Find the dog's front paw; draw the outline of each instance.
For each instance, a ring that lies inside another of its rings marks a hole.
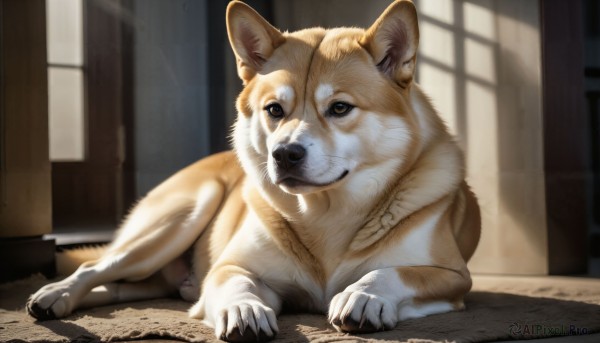
[[[74,305],[73,295],[69,292],[69,288],[60,283],[54,283],[43,287],[30,297],[26,305],[27,312],[32,316],[39,320],[47,320],[66,317],[72,312]]]
[[[397,323],[397,315],[396,306],[386,299],[380,296],[359,291],[348,292],[346,291],[338,294],[332,299],[329,310],[329,322],[339,331],[353,333],[368,333],[372,332],[392,329]]]
[[[258,301],[252,300],[232,304],[219,312],[216,318],[215,329],[215,333],[218,338],[225,341],[234,342],[267,341],[273,339],[278,331],[275,312],[271,309]]]

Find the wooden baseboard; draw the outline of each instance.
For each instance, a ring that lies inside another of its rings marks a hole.
[[[4,282],[11,281],[26,277],[36,273],[41,273],[49,278],[54,277],[56,273],[55,254],[55,239],[44,239],[40,237],[27,238],[6,238],[0,239],[0,282]]]

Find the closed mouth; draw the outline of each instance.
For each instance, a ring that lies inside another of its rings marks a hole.
[[[316,187],[320,188],[330,186],[342,180],[349,174],[349,170],[344,170],[342,174],[337,178],[330,182],[324,183],[315,183],[300,177],[296,176],[292,176],[288,175],[280,179],[275,183],[280,186],[284,186],[288,188],[309,187]]]

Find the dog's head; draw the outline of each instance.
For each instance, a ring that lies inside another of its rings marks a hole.
[[[368,187],[369,182],[382,183],[407,160],[418,136],[408,95],[414,73],[419,33],[414,5],[408,1],[397,1],[390,5],[377,21],[367,30],[352,28],[325,29],[315,28],[289,33],[280,32],[244,3],[236,1],[230,3],[227,12],[227,22],[229,38],[237,60],[238,73],[244,84],[244,88],[237,101],[239,114],[234,133],[234,146],[246,171],[290,194],[306,194],[325,191],[346,184],[352,184],[356,192]]]

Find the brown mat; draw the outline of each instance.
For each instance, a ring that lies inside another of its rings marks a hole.
[[[338,333],[328,325],[324,316],[314,315],[284,315],[279,318],[279,332],[276,342],[444,342],[448,341],[467,342],[538,338],[600,332],[600,280],[572,278],[544,277],[509,277],[475,276],[474,290],[467,298],[467,310],[401,322],[395,330],[357,336]],[[163,299],[102,307],[78,312],[66,319],[36,322],[24,312],[23,305],[29,294],[48,281],[39,276],[0,286],[0,342],[81,342],[116,341],[157,338],[196,342],[216,342],[211,329],[187,317],[186,311],[190,304],[179,300]]]

